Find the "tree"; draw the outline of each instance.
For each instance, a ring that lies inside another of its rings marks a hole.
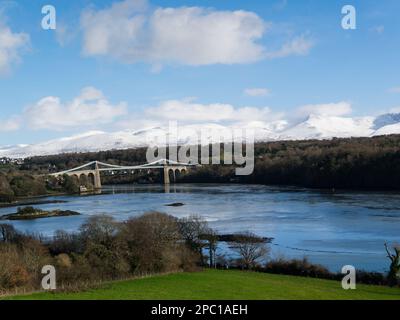
[[[84,256],[90,265],[102,279],[110,278],[114,279],[120,276],[126,275],[129,271],[129,266],[125,258],[126,247],[124,241],[118,236],[122,225],[116,221],[112,217],[105,215],[97,215],[89,218],[86,223],[81,226],[80,231],[80,236],[84,245]]]
[[[391,252],[388,247],[387,243],[385,243],[385,248],[387,253],[387,257],[391,260],[390,268],[388,276],[389,286],[394,286],[398,284],[398,282],[400,275],[400,246],[398,245],[393,247],[395,253],[393,255]]]
[[[177,219],[169,215],[157,212],[150,212],[139,217],[131,218],[124,223],[121,236],[127,244],[128,259],[132,272],[157,272],[173,270],[177,270],[181,264],[181,245],[178,241],[182,238],[179,232]]]
[[[0,240],[4,242],[12,242],[18,235],[18,233],[12,225],[8,224],[0,224]]]
[[[209,253],[209,267],[211,268],[216,267],[216,253],[218,242],[218,236],[215,232],[215,231],[210,228],[204,231],[206,232],[200,236],[200,238],[206,240]]]
[[[194,252],[200,256],[201,263],[204,264],[204,259],[202,250],[205,245],[203,240],[202,236],[210,232],[210,229],[206,220],[201,217],[196,215],[193,215],[186,218],[179,219],[179,229],[180,233],[185,241],[186,245]]]
[[[64,174],[62,180],[62,187],[66,192],[71,193],[78,193],[79,191],[79,187],[80,185],[78,179],[75,177],[69,176],[66,174]]]
[[[14,192],[15,196],[19,197],[22,196],[28,196],[45,195],[47,192],[45,185],[45,181],[41,178],[35,178],[34,176],[27,174],[19,175],[12,178],[10,182],[11,187]]]
[[[251,269],[255,267],[259,262],[267,256],[269,249],[266,245],[267,240],[254,234],[250,232],[246,232],[244,233],[235,235],[232,240],[229,244],[230,248],[234,251],[240,256],[239,261],[240,267],[247,269]]]
[[[86,222],[80,227],[80,234],[82,238],[85,243],[90,242],[96,243],[100,243],[104,245],[109,246],[113,239],[116,235],[120,227],[119,223],[115,221],[113,217],[106,215],[95,215],[88,218]]]
[[[10,185],[7,179],[7,176],[1,173],[0,174],[0,202],[12,202],[14,199],[14,191],[12,190]]]

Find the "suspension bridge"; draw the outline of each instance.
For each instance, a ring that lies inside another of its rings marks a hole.
[[[100,189],[102,186],[100,172],[110,172],[112,173],[120,171],[134,173],[134,171],[157,169],[163,170],[164,184],[168,186],[171,182],[170,173],[174,183],[176,179],[176,173],[186,173],[190,167],[194,167],[198,165],[187,163],[182,163],[166,159],[162,159],[147,164],[132,166],[122,166],[109,164],[98,161],[93,161],[83,165],[67,170],[50,174],[50,176],[61,177],[65,175],[77,177],[79,182],[82,176],[83,176],[92,181],[95,189]]]

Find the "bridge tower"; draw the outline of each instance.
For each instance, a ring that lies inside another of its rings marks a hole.
[[[94,188],[97,189],[101,189],[102,187],[100,173],[98,165],[98,164],[97,160],[95,163],[94,178]]]

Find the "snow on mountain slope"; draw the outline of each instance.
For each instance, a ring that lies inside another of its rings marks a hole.
[[[374,136],[384,135],[393,134],[400,134],[400,123],[394,123],[396,124],[392,124],[384,126],[380,128],[373,133]]]
[[[372,126],[374,118],[370,117],[360,118],[352,118],[328,116],[316,115],[310,115],[306,121],[302,122],[297,125],[282,132],[282,136],[286,139],[298,140],[303,139],[323,139],[335,137],[352,137],[369,136],[373,133]]]
[[[374,129],[378,130],[379,129],[383,127],[398,123],[400,122],[400,113],[387,113],[389,114],[384,114],[379,116],[375,118],[374,123]]]
[[[0,157],[23,158],[38,155],[45,155],[78,152],[85,152],[142,147],[149,145],[165,145],[167,137],[176,140],[179,145],[188,144],[207,143],[211,141],[213,131],[228,129],[238,129],[244,127],[240,125],[232,126],[225,126],[218,124],[210,123],[208,124],[179,126],[178,131],[170,132],[168,127],[157,127],[149,128],[138,131],[128,130],[108,133],[101,131],[92,131],[81,134],[59,139],[55,139],[37,144],[9,146],[0,147]],[[246,127],[254,130],[256,141],[296,140],[307,139],[327,139],[335,137],[367,137],[391,134],[400,134],[400,114],[386,114],[376,117],[361,117],[357,118],[319,115],[311,115],[302,122],[291,124],[287,121],[283,120],[267,123],[256,121],[246,124]],[[235,141],[242,136],[236,135]]]

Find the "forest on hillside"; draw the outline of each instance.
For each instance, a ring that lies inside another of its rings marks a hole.
[[[179,182],[220,183],[247,183],[277,185],[287,185],[314,188],[393,190],[400,189],[400,135],[392,135],[369,138],[357,138],[321,140],[287,141],[255,143],[255,166],[253,174],[246,176],[235,176],[235,165],[205,165],[189,171],[186,175],[179,177]],[[146,163],[146,148],[117,150],[86,153],[62,154],[58,155],[27,158],[22,165],[0,167],[0,195],[11,195],[18,196],[26,194],[40,194],[55,187],[48,185],[48,180],[33,178],[39,174],[46,174],[72,168],[94,160],[120,165],[134,165]],[[104,184],[111,183],[148,183],[161,182],[162,176],[156,171],[149,174],[125,174],[105,175],[102,179]],[[70,180],[67,185],[57,186],[59,190],[77,190]]]

